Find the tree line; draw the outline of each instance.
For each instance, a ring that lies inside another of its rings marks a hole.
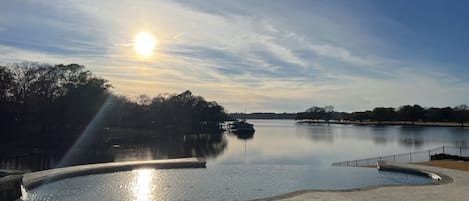
[[[179,94],[161,95],[152,98],[143,94],[135,100],[111,92],[112,85],[106,80],[93,74],[82,65],[74,64],[65,65],[61,64],[56,65],[28,62],[0,66],[0,127],[1,135],[15,135],[20,131],[46,134],[53,134],[55,130],[74,129],[83,130],[91,121],[99,115],[102,120],[99,126],[104,127],[108,126],[153,129],[177,129],[181,131],[190,131],[197,128],[208,128],[208,125],[213,125],[225,120],[227,116],[224,108],[215,101],[206,101],[203,97],[194,95],[189,91],[185,91]]]
[[[314,106],[302,112],[297,113],[296,119],[299,120],[307,119],[314,120],[322,120],[326,121],[335,120],[362,121],[374,121],[378,122],[393,121],[401,121],[414,122],[418,121],[427,122],[459,122],[462,126],[464,122],[469,122],[469,107],[464,104],[453,107],[423,107],[416,104],[414,105],[405,105],[397,108],[389,107],[376,107],[372,110],[353,112],[339,112],[335,111],[333,106],[318,107]]]

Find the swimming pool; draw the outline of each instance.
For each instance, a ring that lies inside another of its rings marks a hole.
[[[374,169],[358,168],[332,168],[336,170],[324,170],[314,173],[307,172],[319,170],[301,165],[262,165],[246,166],[234,165],[220,165],[203,169],[141,169],[130,171],[83,176],[65,179],[43,185],[28,192],[27,200],[35,201],[44,200],[140,200],[245,200],[274,196],[294,191],[309,189],[348,189],[373,185],[394,184],[422,184],[431,182],[430,178],[411,175],[378,171]]]

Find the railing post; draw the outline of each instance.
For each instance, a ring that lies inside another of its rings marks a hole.
[[[396,155],[394,153],[393,157],[394,163],[396,160]]]
[[[428,153],[429,159],[428,159],[430,162],[431,158],[431,150],[428,150]]]
[[[410,163],[412,163],[412,152],[410,152],[409,155]]]
[[[443,154],[445,154],[445,146],[443,144],[442,148],[443,150]]]
[[[461,158],[462,156],[462,146],[460,146],[460,154],[459,154]]]

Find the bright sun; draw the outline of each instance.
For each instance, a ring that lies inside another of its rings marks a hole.
[[[153,51],[155,44],[156,46],[156,41],[152,35],[150,33],[146,32],[141,32],[136,35],[134,43],[134,48],[137,53],[142,56],[146,57],[150,57],[153,55]]]

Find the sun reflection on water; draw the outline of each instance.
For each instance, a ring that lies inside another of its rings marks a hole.
[[[141,169],[137,170],[134,170],[135,174],[135,179],[133,183],[133,194],[136,201],[147,201],[152,200],[152,194],[153,182],[152,184],[154,170],[150,169]]]

